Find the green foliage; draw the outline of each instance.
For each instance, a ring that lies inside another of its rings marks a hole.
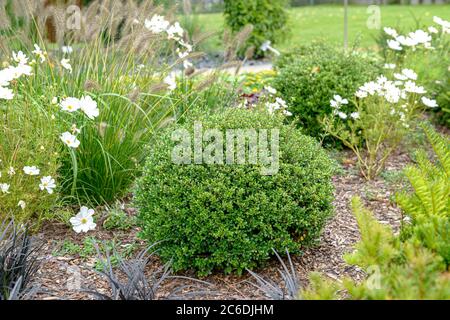
[[[274,249],[280,252],[287,248],[291,253],[299,252],[300,248],[314,243],[331,212],[332,190],[331,178],[333,171],[330,159],[312,138],[304,136],[291,126],[282,125],[284,118],[278,115],[270,116],[266,113],[240,109],[227,109],[222,113],[211,115],[194,112],[188,121],[171,129],[184,129],[187,136],[192,135],[194,121],[202,122],[203,129],[214,128],[223,133],[228,129],[280,129],[280,149],[279,172],[271,177],[260,174],[262,165],[251,164],[241,165],[191,164],[179,165],[172,162],[171,153],[177,143],[170,138],[174,130],[168,130],[150,143],[149,157],[142,177],[138,181],[135,196],[135,203],[140,212],[138,218],[142,226],[142,236],[152,243],[161,241],[159,254],[166,261],[173,259],[173,270],[194,269],[201,275],[206,275],[215,270],[240,273],[245,269],[252,269],[270,258]]]
[[[330,105],[330,100],[335,95],[347,97],[357,91],[358,87],[375,77],[378,71],[373,62],[355,53],[347,54],[326,45],[320,43],[302,47],[286,55],[276,62],[278,73],[273,85],[279,92],[289,105],[289,110],[299,119],[299,125],[304,133],[320,139],[325,133],[321,122],[325,115],[331,115],[333,110]],[[351,102],[348,106],[343,106],[343,112],[348,112],[355,109],[355,104]],[[330,137],[326,137],[325,143],[337,143]]]
[[[441,136],[428,126],[423,126],[425,132],[432,146],[437,158],[437,163],[432,163],[424,152],[419,155],[417,159],[417,165],[408,167],[405,172],[414,190],[413,194],[402,193],[397,195],[397,202],[407,215],[412,218],[412,224],[406,225],[403,231],[403,236],[416,243],[420,243],[429,249],[434,251],[442,257],[448,266],[450,263],[450,151],[450,140],[446,136]]]
[[[288,17],[286,10],[286,0],[225,0],[225,19],[227,24],[233,32],[238,32],[248,25],[252,25],[253,29],[251,37],[247,41],[247,47],[254,46],[256,56],[264,56],[265,53],[261,50],[262,44],[266,41],[271,41],[272,44],[277,44],[286,32],[286,25]]]

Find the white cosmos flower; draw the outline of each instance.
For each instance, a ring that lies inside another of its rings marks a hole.
[[[164,17],[157,14],[156,14],[150,19],[146,19],[144,23],[145,27],[150,31],[157,34],[163,32],[167,30],[170,24],[171,23],[164,18]]]
[[[69,59],[62,59],[61,62],[62,67],[67,70],[70,72],[68,73],[72,73],[73,70]]]
[[[281,54],[280,52],[271,46],[271,42],[270,40],[266,40],[260,47],[261,51],[266,52],[268,50],[275,54],[276,56],[280,56]]]
[[[31,176],[36,176],[40,174],[40,170],[35,166],[25,166],[23,169],[24,173]]]
[[[78,111],[81,107],[81,103],[79,99],[71,97],[69,97],[61,101],[60,105],[62,110],[65,111],[70,112],[70,113]]]
[[[279,97],[276,98],[276,103],[280,105],[280,107],[285,108],[287,108],[287,105],[286,101]]]
[[[374,95],[375,93],[379,92],[381,88],[379,83],[372,81],[366,83],[358,89],[360,90],[358,91],[364,91],[370,95]]]
[[[1,183],[0,186],[0,191],[5,194],[9,194],[10,185],[5,183]]]
[[[24,65],[28,63],[28,57],[21,51],[17,52],[13,52],[12,54],[13,56],[13,60],[19,64],[20,65]]]
[[[419,44],[424,44],[428,43],[432,41],[432,37],[426,32],[420,29],[417,30],[409,33],[409,38],[413,39],[414,43]]]
[[[0,81],[5,83],[5,81],[9,82],[15,79],[19,79],[23,75],[27,76],[31,76],[32,74],[32,67],[28,65],[24,64],[19,64],[17,67],[11,66],[3,70],[2,71],[3,75],[0,76]],[[2,81],[1,79],[2,77],[3,79]]]
[[[343,99],[340,95],[334,95],[334,97],[335,101],[336,101],[341,104],[345,104],[344,105],[348,104],[348,100],[347,99]]]
[[[23,210],[25,210],[26,206],[26,205],[25,201],[21,200],[18,202],[18,207],[19,207]]]
[[[390,103],[398,103],[401,97],[401,90],[398,88],[394,86],[388,88],[387,89],[383,94],[386,100]]]
[[[94,120],[95,118],[99,116],[99,111],[98,107],[97,102],[93,100],[90,96],[83,96],[80,100],[80,108],[86,115],[89,119]]]
[[[438,105],[436,101],[437,100],[430,99],[426,97],[422,97],[421,99],[424,105],[431,108],[435,108],[439,106]]]
[[[31,52],[33,53],[40,58],[40,62],[42,63],[46,61],[46,58],[44,53],[41,49],[37,44],[34,44],[34,46],[35,50]]]
[[[41,191],[46,190],[49,194],[53,194],[54,190],[52,189],[56,188],[55,180],[50,176],[46,176],[41,178],[41,183],[39,186]]]
[[[14,98],[14,94],[12,90],[8,88],[5,88],[0,86],[0,99],[8,100],[12,100]]]
[[[396,38],[398,35],[397,31],[394,29],[389,27],[385,27],[384,30],[385,33],[394,38]]]
[[[402,45],[404,46],[413,47],[417,45],[418,43],[415,38],[407,37],[401,35],[397,37],[396,40],[398,42]]]
[[[64,132],[61,136],[60,138],[67,146],[72,148],[75,149],[79,147],[80,143],[80,142],[75,135],[73,135],[69,132]]]
[[[433,19],[434,22],[439,25],[443,27],[450,28],[450,22],[442,19],[443,18],[437,17],[439,16],[434,16]]]
[[[86,233],[92,230],[95,230],[96,226],[93,219],[94,211],[95,210],[89,209],[86,207],[82,207],[79,213],[74,217],[70,219],[70,223],[72,224],[73,228],[73,229],[76,233],[80,233],[82,232]]]
[[[78,129],[76,124],[73,124],[71,128],[72,134],[80,134],[81,132],[81,131],[79,128]]]
[[[175,90],[177,88],[176,77],[175,73],[171,73],[164,79],[164,83],[168,85],[168,89],[171,91]]]
[[[387,78],[384,76],[382,75],[377,78],[377,82],[378,84],[386,86],[388,83],[389,85],[389,82]]]
[[[400,51],[402,50],[402,46],[401,46],[399,41],[395,40],[387,40],[388,47],[393,50]]]
[[[350,116],[352,119],[356,119],[355,120],[360,118],[360,114],[358,112],[354,112],[353,113],[352,112]]]
[[[194,66],[194,64],[188,60],[184,60],[183,63],[183,68],[186,69],[190,68]]]
[[[289,111],[285,109],[282,111],[283,115],[288,116],[292,116],[293,114]]]
[[[355,94],[355,96],[361,99],[366,98],[368,95],[367,91],[362,90],[358,90]]]

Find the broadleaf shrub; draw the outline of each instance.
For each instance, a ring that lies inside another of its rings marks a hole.
[[[375,62],[356,53],[347,54],[341,51],[320,43],[316,43],[309,46],[301,47],[277,60],[276,67],[278,73],[273,85],[290,107],[290,111],[298,118],[300,126],[305,134],[318,138],[323,137],[324,131],[321,122],[325,115],[331,115],[333,110],[330,105],[330,98],[334,95],[347,96],[349,92],[356,92],[359,86],[375,77],[379,72]],[[349,112],[355,109],[353,102],[344,107],[343,112]],[[332,137],[325,138],[325,143],[338,143]]]
[[[193,269],[200,275],[206,275],[216,270],[241,273],[245,269],[252,269],[269,259],[275,250],[281,252],[287,249],[292,253],[298,253],[302,247],[315,243],[327,219],[331,215],[333,190],[331,179],[334,170],[329,157],[314,139],[303,135],[293,126],[283,124],[284,117],[280,115],[271,116],[267,113],[235,108],[230,108],[220,113],[203,116],[194,111],[189,119],[160,135],[150,145],[150,154],[136,188],[135,203],[139,211],[138,216],[142,229],[142,236],[150,242],[161,242],[159,253],[165,262],[172,259],[174,271]],[[179,165],[172,162],[171,154],[176,143],[170,138],[174,129],[184,129],[192,135],[194,131],[194,121],[201,121],[203,129],[212,128],[224,132],[228,129],[279,129],[279,172],[271,176],[262,176],[260,165],[247,164],[242,165],[194,164]]]
[[[281,39],[286,31],[285,27],[288,19],[288,15],[286,10],[287,0],[225,0],[225,16],[226,22],[233,32],[238,32],[248,25],[253,25],[253,32],[247,42],[247,47],[255,47],[255,56],[264,56],[264,51],[260,50],[264,42],[269,41],[274,45]]]

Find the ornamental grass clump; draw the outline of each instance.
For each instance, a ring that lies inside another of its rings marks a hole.
[[[138,180],[135,196],[135,203],[139,211],[138,218],[142,228],[142,236],[150,242],[161,242],[159,254],[165,261],[173,261],[172,267],[176,271],[193,269],[200,275],[207,275],[214,271],[242,273],[244,269],[253,269],[272,258],[273,249],[283,253],[287,249],[292,253],[299,253],[303,248],[315,243],[325,223],[332,213],[332,203],[333,188],[331,182],[333,171],[332,163],[326,153],[314,139],[303,135],[294,127],[283,124],[285,117],[281,111],[270,115],[269,110],[259,111],[236,108],[230,108],[220,113],[209,115],[194,112],[186,122],[168,129],[156,137],[149,145],[149,156],[143,170],[143,176]],[[264,158],[261,148],[255,159],[255,150],[246,153],[245,141],[255,147],[254,140],[242,140],[245,149],[240,149],[238,144],[228,155],[226,160],[219,156],[236,143],[235,139],[228,141],[225,146],[217,142],[226,140],[227,130],[245,130],[260,133],[260,142],[279,155],[278,168],[272,171],[259,161]],[[196,148],[188,142],[199,127],[205,134],[203,142],[195,142]],[[173,162],[172,153],[177,154],[181,147],[185,156]],[[204,148],[203,155],[198,153],[199,146]],[[234,161],[241,152],[240,163]],[[197,148],[194,160],[192,151]],[[278,144],[279,150],[272,148]],[[179,138],[184,141],[180,146]]]

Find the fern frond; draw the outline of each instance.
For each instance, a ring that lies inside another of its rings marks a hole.
[[[450,140],[448,136],[438,134],[434,129],[427,125],[421,125],[433,149],[436,154],[443,169],[447,177],[450,178]]]

